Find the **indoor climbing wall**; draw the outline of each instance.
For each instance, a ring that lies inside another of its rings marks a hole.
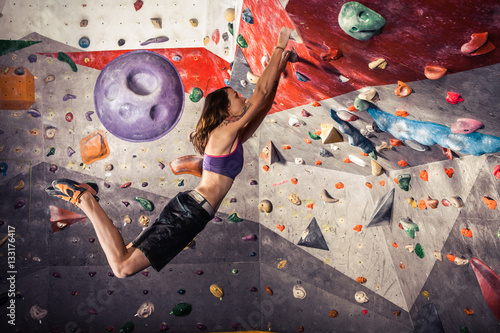
[[[492,332],[498,329],[500,289],[500,227],[497,203],[500,198],[500,123],[494,98],[499,94],[500,5],[492,0],[456,3],[451,1],[335,2],[325,0],[140,1],[53,3],[0,0],[0,274],[1,332],[224,332],[241,331],[308,332]],[[71,204],[47,195],[44,190],[56,178],[97,182],[101,205],[128,243],[157,218],[166,203],[179,192],[195,188],[199,178],[190,166],[200,162],[187,138],[198,122],[205,95],[227,84],[248,98],[272,53],[282,25],[293,29],[289,46],[295,53],[282,77],[274,106],[257,133],[244,144],[245,166],[215,216],[202,233],[159,273],[149,268],[127,279],[118,279],[112,273],[89,220]]]

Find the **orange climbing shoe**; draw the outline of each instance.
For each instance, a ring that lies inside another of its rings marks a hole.
[[[80,198],[86,190],[88,191],[98,200],[97,194],[98,190],[97,184],[91,182],[85,183],[78,183],[72,180],[68,179],[57,179],[52,182],[52,186],[47,188],[46,192],[50,195],[58,197],[66,201],[70,202],[76,206],[80,205]]]

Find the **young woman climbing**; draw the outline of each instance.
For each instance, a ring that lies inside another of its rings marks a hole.
[[[98,189],[96,183],[80,183],[67,179],[59,179],[52,182],[52,186],[46,189],[47,194],[59,197],[72,203],[83,211],[91,221],[110,266],[116,276],[122,278],[132,275],[150,266],[159,271],[185,247],[206,225],[214,216],[222,201],[232,186],[235,177],[241,172],[243,165],[243,143],[252,136],[263,120],[273,104],[281,74],[285,70],[290,52],[286,50],[291,30],[283,27],[268,65],[259,79],[254,91],[248,101],[229,87],[220,88],[206,96],[200,120],[190,138],[196,150],[204,155],[203,170],[201,180],[194,190],[179,193],[168,202],[156,221],[133,241],[126,246],[120,233],[99,204],[97,198]]]

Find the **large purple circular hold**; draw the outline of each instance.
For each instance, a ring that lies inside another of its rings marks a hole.
[[[106,65],[100,74],[95,85],[94,98],[97,115],[106,129],[112,134],[125,141],[138,142],[154,141],[160,138],[173,129],[180,119],[184,105],[184,88],[179,73],[169,60],[159,54],[149,51],[139,50],[127,53],[115,59]]]

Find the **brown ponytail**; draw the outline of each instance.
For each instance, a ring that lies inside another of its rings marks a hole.
[[[210,133],[222,123],[224,119],[229,116],[229,109],[230,101],[226,91],[224,91],[230,87],[224,87],[210,93],[206,96],[201,116],[197,124],[195,131],[190,134],[190,140],[197,152],[203,154],[209,138]]]

